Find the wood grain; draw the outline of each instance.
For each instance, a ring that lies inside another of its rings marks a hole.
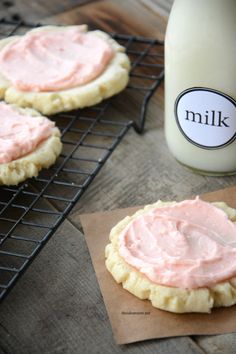
[[[156,12],[154,13],[150,7],[144,6],[144,2],[140,0],[128,0],[130,1],[122,0],[118,1],[114,0],[102,0],[97,2],[75,8],[73,10],[65,12],[59,15],[47,18],[44,23],[58,22],[56,23],[78,24],[87,23],[91,29],[96,28],[102,28],[106,31],[111,32],[116,32],[126,34],[133,34],[162,39],[164,38],[166,23],[166,18],[160,15]],[[148,25],[147,27],[146,20],[148,17]],[[130,16],[131,12],[133,16]]]
[[[97,1],[95,0],[66,0],[62,1],[54,0],[47,1],[43,0],[32,1],[26,0],[8,0],[0,2],[0,14],[1,18],[5,17],[9,20],[21,20],[33,22],[37,22],[41,20],[49,15],[56,15],[63,12],[86,3],[88,3],[91,1]]]

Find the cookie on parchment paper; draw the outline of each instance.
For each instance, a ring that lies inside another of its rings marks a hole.
[[[164,310],[177,313],[195,312],[210,313],[213,307],[230,306],[236,304],[236,267],[234,264],[234,275],[226,279],[214,283],[208,287],[204,286],[197,288],[190,288],[174,286],[161,285],[151,280],[146,274],[154,274],[157,269],[154,263],[158,261],[153,253],[150,257],[149,251],[143,255],[145,262],[139,264],[140,259],[139,252],[142,253],[141,246],[135,241],[136,235],[139,243],[144,234],[140,231],[138,236],[133,233],[127,239],[127,251],[133,255],[132,265],[128,264],[120,250],[121,244],[124,240],[124,236],[120,241],[127,229],[132,231],[132,226],[137,231],[138,229],[135,224],[137,220],[153,210],[179,204],[175,202],[166,202],[159,201],[156,203],[148,206],[132,215],[125,218],[112,228],[110,235],[110,243],[105,247],[106,267],[117,283],[121,283],[123,288],[142,300],[149,299],[154,307]],[[236,210],[228,206],[222,202],[210,204],[215,208],[218,209],[218,213],[223,220],[231,223],[232,229],[231,242],[226,243],[227,235],[222,234],[220,237],[212,232],[213,238],[221,245],[218,247],[230,245],[230,252],[236,260],[236,236],[235,232]],[[179,281],[182,282],[181,277],[181,266],[183,250],[181,250],[183,239],[180,239],[180,250],[175,247],[174,254],[174,258],[168,263],[171,267],[171,262],[175,262],[175,256],[179,263]],[[200,251],[198,256],[205,262],[207,267],[208,258],[206,246],[199,244]],[[167,269],[161,269],[167,277],[172,277],[171,268]],[[180,223],[184,230],[188,231],[188,226],[183,219]],[[142,247],[151,247],[151,238],[149,242],[145,242]],[[191,259],[184,259],[185,267],[188,261],[191,269]],[[152,216],[150,216],[148,229],[151,230]],[[224,264],[222,263],[219,269],[224,272]],[[205,223],[207,223],[208,215],[204,215]],[[188,234],[182,237],[188,238]],[[220,230],[221,226],[219,223],[218,227]],[[191,239],[189,244],[191,249]],[[203,272],[203,276],[208,274]],[[217,249],[215,249],[216,254],[217,256]],[[229,259],[226,264],[230,263]],[[196,266],[195,262],[192,267]],[[178,278],[178,270],[176,273]],[[198,227],[195,228],[198,232]],[[212,249],[214,250],[214,243]]]

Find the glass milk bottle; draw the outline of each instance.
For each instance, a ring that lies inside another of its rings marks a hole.
[[[236,0],[175,0],[168,23],[165,42],[165,133],[168,146],[172,153],[179,162],[201,173],[212,175],[236,174],[236,29]]]

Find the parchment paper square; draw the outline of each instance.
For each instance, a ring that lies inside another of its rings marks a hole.
[[[143,301],[137,298],[122,288],[121,284],[117,284],[105,267],[104,262],[105,262],[104,251],[106,244],[109,243],[109,234],[112,227],[119,221],[127,215],[131,215],[142,207],[138,207],[116,210],[108,212],[102,212],[91,214],[85,214],[80,216],[81,221],[85,234],[86,241],[89,249],[93,264],[111,323],[115,339],[118,344],[124,344],[154,338],[160,338],[178,336],[219,334],[236,332],[236,306],[225,308],[214,309],[211,314],[175,314],[153,308],[148,300]],[[236,187],[231,187],[201,196],[202,199],[210,201],[225,201],[228,205],[236,208]]]

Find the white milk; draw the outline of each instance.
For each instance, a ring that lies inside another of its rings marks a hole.
[[[211,174],[231,174],[236,173],[236,68],[236,0],[175,0],[168,23],[165,44],[165,129],[166,139],[170,150],[177,160],[183,164],[204,173]]]

